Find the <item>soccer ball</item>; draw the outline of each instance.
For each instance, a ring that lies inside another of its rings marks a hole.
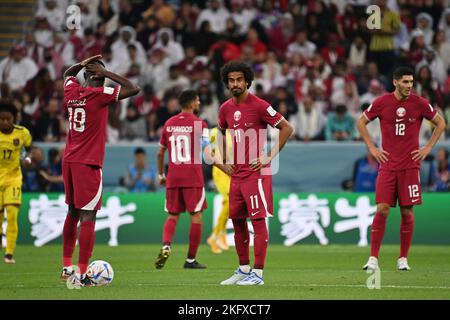
[[[94,282],[96,287],[97,286],[104,286],[110,284],[112,281],[114,276],[114,272],[112,267],[108,262],[101,260],[98,260],[94,261],[88,266],[86,275],[91,278],[92,282]]]

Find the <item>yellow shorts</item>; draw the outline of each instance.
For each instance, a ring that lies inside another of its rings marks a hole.
[[[230,180],[231,180],[230,176],[229,176],[219,169],[215,167],[214,166],[212,172],[213,180],[220,194],[224,197],[228,197],[230,189]]]
[[[22,185],[20,184],[11,184],[13,185],[4,186],[0,186],[0,209],[2,209],[7,205],[21,205],[22,191]]]

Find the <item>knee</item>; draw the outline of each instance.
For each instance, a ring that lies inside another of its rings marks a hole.
[[[402,207],[400,208],[401,216],[403,217],[407,217],[413,214],[413,210],[412,207]]]
[[[96,217],[96,211],[84,211],[84,209],[81,213],[81,221],[95,221]]]
[[[195,212],[190,214],[192,224],[193,223],[201,223],[202,221],[202,212]]]
[[[378,204],[377,209],[377,214],[381,214],[380,215],[387,218],[389,214],[390,206],[387,204]]]

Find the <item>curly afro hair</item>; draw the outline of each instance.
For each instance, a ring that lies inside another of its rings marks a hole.
[[[228,74],[231,72],[243,72],[245,80],[247,83],[247,89],[251,87],[252,82],[254,79],[254,73],[252,67],[244,61],[235,60],[227,63],[221,68],[221,76],[223,83],[224,83],[226,87],[228,83]]]

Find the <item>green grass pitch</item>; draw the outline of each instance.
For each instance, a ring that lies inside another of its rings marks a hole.
[[[92,260],[101,259],[110,262],[116,273],[113,282],[107,287],[82,288],[81,290],[68,290],[65,285],[59,283],[61,245],[49,245],[41,248],[19,245],[16,250],[17,265],[7,265],[0,262],[0,300],[11,299],[140,299],[188,300],[255,299],[283,300],[314,299],[450,299],[450,246],[429,246],[413,245],[409,259],[410,265],[413,270],[409,272],[400,272],[396,270],[396,260],[399,249],[398,245],[382,245],[380,258],[381,278],[381,289],[368,290],[366,283],[369,275],[360,269],[368,258],[369,248],[357,248],[353,245],[331,245],[323,247],[318,245],[297,245],[288,248],[281,245],[269,245],[269,249],[264,273],[265,285],[260,287],[220,286],[220,281],[230,276],[238,264],[234,249],[219,255],[211,254],[206,244],[201,245],[197,259],[209,267],[205,270],[186,270],[182,268],[187,248],[187,244],[174,244],[172,254],[163,269],[157,271],[153,264],[161,246],[155,244],[141,245],[123,245],[113,248],[103,245],[95,245]]]

